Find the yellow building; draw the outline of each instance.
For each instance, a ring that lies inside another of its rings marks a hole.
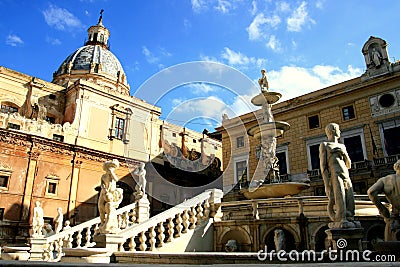
[[[116,173],[120,180],[118,184],[124,191],[124,198],[121,205],[131,203],[137,177],[131,174],[141,162],[146,162],[148,170],[148,194],[153,197],[151,201],[155,211],[162,210],[160,200],[172,205],[192,196],[190,191],[181,192],[176,184],[190,182],[211,173],[218,178],[221,164],[221,143],[204,134],[186,129],[160,120],[161,109],[142,100],[131,96],[125,73],[117,57],[109,50],[108,41],[110,33],[104,25],[100,16],[98,23],[88,29],[88,41],[82,46],[68,56],[53,75],[53,81],[49,82],[0,66],[0,100],[1,104],[0,123],[0,239],[4,242],[27,237],[34,202],[38,200],[42,203],[46,220],[50,223],[57,214],[57,207],[61,207],[65,217],[76,223],[82,222],[97,216],[97,200],[103,161],[111,159],[118,159],[121,166]],[[192,169],[189,176],[181,174],[178,178],[170,174],[170,161],[182,162],[191,167],[199,157],[205,165],[198,174]],[[173,146],[178,153],[164,153],[166,145]]]
[[[366,190],[380,177],[393,172],[393,163],[400,158],[400,94],[400,62],[390,62],[385,41],[371,36],[361,49],[366,65],[366,72],[359,77],[331,86],[273,105],[272,110],[275,120],[288,122],[291,127],[283,136],[278,138],[276,151],[280,166],[281,181],[311,181],[311,186],[309,190],[303,191],[303,195],[325,195],[323,182],[319,169],[319,144],[326,139],[324,128],[329,122],[339,123],[341,130],[341,140],[346,146],[352,161],[351,175],[354,191],[358,194],[366,194]],[[240,182],[249,181],[256,171],[258,162],[259,141],[247,135],[247,130],[257,124],[258,119],[262,116],[262,111],[258,110],[235,118],[224,120],[221,127],[216,130],[222,134],[224,171],[224,192],[226,193],[233,189],[229,195],[224,198],[227,200],[240,199],[244,196],[239,195]]]

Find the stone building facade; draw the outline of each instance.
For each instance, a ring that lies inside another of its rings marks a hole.
[[[160,120],[161,109],[131,95],[126,75],[118,59],[109,49],[108,41],[110,33],[104,25],[102,15],[97,23],[88,29],[88,38],[86,43],[68,56],[53,75],[53,81],[49,82],[0,66],[0,231],[0,243],[5,243],[22,241],[27,237],[32,218],[33,203],[37,200],[41,201],[46,222],[51,223],[56,216],[58,207],[62,208],[65,219],[71,220],[73,224],[80,223],[97,216],[97,202],[103,161],[117,158],[121,164],[116,173],[119,178],[118,186],[124,190],[124,197],[121,206],[131,203],[137,177],[131,174],[141,162],[145,162],[148,173],[147,191],[155,210],[161,211],[160,202],[169,198],[171,205],[190,197],[191,192],[181,192],[176,185],[186,181],[170,181],[162,175],[171,171],[170,161],[191,164],[198,158],[203,164],[202,173],[190,172],[179,177],[188,181],[199,179],[210,172],[218,178],[221,165],[221,143],[203,133],[197,132]],[[167,143],[175,148],[176,153],[168,155],[164,151]]]
[[[324,129],[327,124],[333,122],[339,124],[341,129],[341,140],[346,146],[352,161],[351,176],[356,194],[366,194],[366,191],[378,178],[393,172],[393,164],[400,156],[400,142],[398,138],[400,130],[400,62],[389,62],[386,42],[380,38],[371,36],[362,49],[366,65],[366,72],[359,77],[337,84],[282,102],[273,105],[272,110],[275,120],[288,122],[292,127],[277,139],[277,156],[279,160],[281,181],[310,181],[311,187],[302,195],[325,195],[322,178],[319,169],[319,157],[318,148],[320,143],[326,139]],[[224,120],[221,127],[217,129],[222,135],[223,148],[224,176],[223,184],[225,193],[234,188],[226,199],[240,199],[238,181],[249,181],[258,166],[259,141],[254,138],[248,137],[247,130],[258,123],[259,119],[262,115],[260,110],[234,118]]]

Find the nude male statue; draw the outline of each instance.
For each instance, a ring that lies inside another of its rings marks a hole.
[[[344,144],[339,143],[340,133],[339,125],[335,123],[331,123],[326,126],[325,130],[328,140],[320,144],[319,152],[320,158],[320,166],[321,172],[324,182],[326,194],[329,200],[327,209],[329,217],[333,221],[329,225],[330,228],[352,228],[360,226],[359,222],[354,222],[354,212],[355,208],[354,199],[354,194],[351,181],[348,170],[351,166],[351,161]]]
[[[385,241],[394,241],[400,239],[400,160],[398,160],[393,167],[396,173],[381,178],[373,185],[369,188],[367,192],[371,201],[375,204],[378,209],[380,213],[384,218],[386,223],[385,236]],[[378,194],[382,194],[380,193],[385,193],[386,198],[392,206],[391,211],[380,201]]]

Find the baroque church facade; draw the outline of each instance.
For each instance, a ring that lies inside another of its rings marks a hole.
[[[158,212],[187,198],[197,192],[180,191],[178,184],[203,185],[220,176],[222,150],[220,141],[209,137],[206,133],[200,133],[160,120],[161,109],[131,95],[126,75],[118,59],[109,49],[108,40],[111,32],[103,25],[102,14],[97,24],[88,29],[88,41],[82,46],[68,56],[53,75],[53,81],[49,82],[0,66],[0,99],[1,105],[0,122],[0,239],[6,243],[22,241],[27,237],[32,218],[32,211],[35,201],[41,201],[46,222],[51,223],[57,214],[57,208],[61,207],[65,218],[76,224],[98,216],[97,203],[103,161],[117,158],[121,164],[116,173],[119,178],[118,184],[124,191],[124,196],[121,206],[131,203],[137,177],[131,174],[141,162],[146,163],[147,174],[147,188],[153,211]],[[186,169],[173,168],[171,163],[185,165]]]

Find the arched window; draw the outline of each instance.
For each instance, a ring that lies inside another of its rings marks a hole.
[[[9,102],[2,102],[1,105],[1,112],[4,113],[13,113],[18,112],[18,108],[19,109],[17,105],[13,103]]]

